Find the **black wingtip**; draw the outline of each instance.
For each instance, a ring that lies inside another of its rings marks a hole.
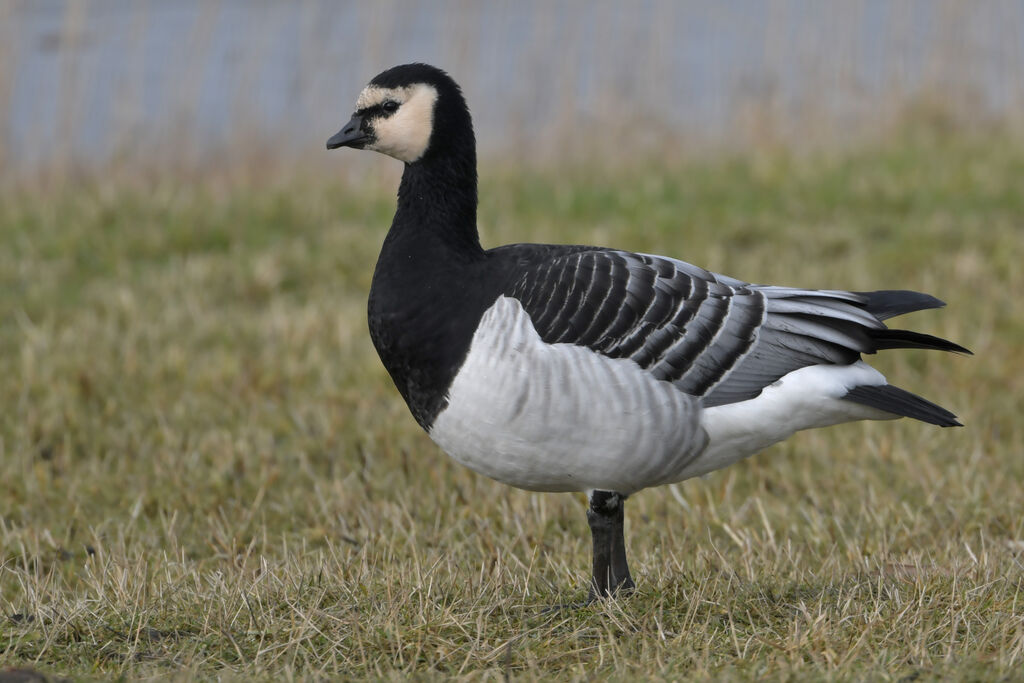
[[[969,355],[974,355],[970,350],[956,343],[937,336],[905,330],[895,329],[881,329],[877,330],[868,330],[868,334],[874,344],[874,350],[880,350],[904,348],[928,349],[959,353]]]
[[[864,298],[864,306],[869,313],[882,320],[917,311],[944,307],[947,303],[931,295],[910,290],[878,290],[865,292],[852,292]]]
[[[842,398],[887,412],[911,418],[942,427],[956,427],[963,426],[953,413],[940,406],[910,392],[891,385],[861,385],[852,389]]]

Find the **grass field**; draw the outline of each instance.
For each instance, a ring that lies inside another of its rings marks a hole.
[[[762,157],[601,171],[517,173],[484,165],[480,222],[485,245],[522,241],[581,241],[668,254],[753,281],[826,288],[916,288],[936,294],[950,307],[907,318],[906,325],[964,343],[975,357],[912,351],[891,352],[875,360],[891,381],[950,407],[967,426],[947,431],[908,421],[849,425],[802,435],[721,473],[636,495],[627,506],[627,535],[638,593],[630,599],[571,610],[544,610],[585,596],[590,550],[582,496],[526,493],[491,482],[452,463],[418,430],[375,356],[365,329],[365,299],[375,257],[393,211],[393,182],[344,183],[306,176],[273,186],[172,181],[84,181],[73,186],[6,191],[0,205],[0,665],[71,677],[292,679],[307,678],[626,678],[804,679],[1017,678],[1024,665],[1024,352],[1024,149],[1002,139],[923,139],[832,158]],[[342,153],[337,166],[388,164],[356,153]]]

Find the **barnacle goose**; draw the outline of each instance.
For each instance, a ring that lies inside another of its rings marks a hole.
[[[584,491],[590,500],[587,515],[593,538],[593,569],[589,600],[632,590],[623,535],[624,500],[636,491],[708,473],[743,459],[802,430],[857,420],[909,417],[944,427],[959,425],[952,412],[890,384],[860,357],[883,349],[920,348],[970,353],[955,343],[926,334],[887,328],[884,319],[944,304],[930,295],[909,291],[857,292],[754,285],[671,258],[589,246],[516,244],[483,250],[478,239],[476,151],[471,117],[459,86],[443,71],[422,63],[390,68],[374,78],[359,95],[352,118],[326,145],[379,151],[405,163],[394,219],[376,265],[368,302],[369,332],[381,359],[417,422],[455,461],[506,484],[535,491]]]

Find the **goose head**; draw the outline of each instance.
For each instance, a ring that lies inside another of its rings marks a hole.
[[[415,63],[393,67],[376,76],[360,93],[350,120],[327,143],[327,149],[347,147],[377,151],[410,165],[465,144],[467,140],[472,148],[473,137],[471,120],[460,88],[444,71],[430,65]]]

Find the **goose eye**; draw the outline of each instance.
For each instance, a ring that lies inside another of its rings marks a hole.
[[[400,106],[398,102],[389,100],[384,102],[381,106],[384,112],[389,114],[395,112]]]

